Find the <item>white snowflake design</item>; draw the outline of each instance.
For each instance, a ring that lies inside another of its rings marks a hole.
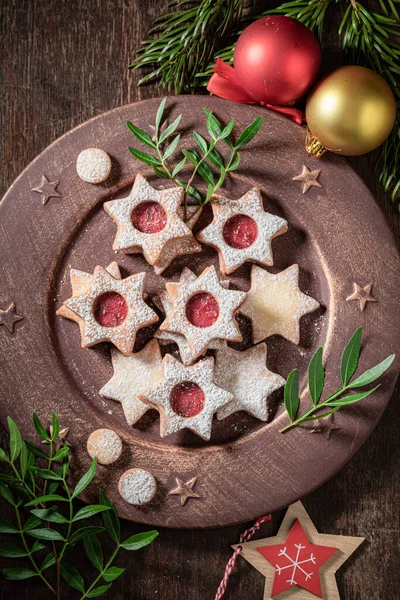
[[[306,547],[300,544],[294,544],[294,547],[297,548],[296,558],[292,558],[287,552],[287,547],[285,547],[280,551],[278,556],[282,556],[286,558],[289,562],[289,564],[282,566],[276,565],[276,570],[279,576],[283,571],[288,569],[292,569],[291,577],[286,581],[291,585],[298,585],[295,579],[298,569],[304,576],[306,581],[310,580],[314,572],[308,573],[301,565],[308,563],[316,564],[316,558],[313,553],[310,553],[310,557],[303,560],[299,560],[301,556],[301,551]]]

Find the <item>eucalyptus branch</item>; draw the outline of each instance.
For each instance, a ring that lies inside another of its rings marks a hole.
[[[366,390],[352,394],[353,390],[363,388],[377,381],[389,368],[395,357],[394,353],[375,366],[370,368],[354,380],[352,379],[357,369],[359,359],[362,333],[361,326],[353,335],[343,351],[340,367],[340,374],[342,384],[338,390],[330,395],[324,400],[320,401],[325,381],[325,372],[322,359],[323,355],[322,347],[318,348],[310,362],[308,370],[308,389],[313,405],[301,415],[297,417],[300,406],[299,389],[299,374],[297,369],[290,373],[285,384],[284,395],[285,407],[291,422],[281,429],[281,433],[300,425],[330,416],[343,407],[356,403],[372,394],[379,388],[380,384]]]
[[[199,133],[194,130],[193,135],[197,148],[190,150],[183,148],[179,162],[173,167],[169,164],[175,153],[179,150],[180,134],[175,135],[182,115],[180,115],[162,131],[166,98],[161,101],[157,111],[154,128],[155,132],[154,138],[137,126],[128,121],[127,126],[138,141],[152,150],[153,154],[132,147],[128,148],[135,158],[144,163],[151,166],[158,177],[171,180],[176,185],[184,189],[185,221],[187,217],[187,196],[191,196],[203,205],[209,202],[212,196],[223,184],[227,174],[237,169],[240,163],[240,149],[251,141],[260,129],[262,122],[261,116],[243,130],[235,141],[232,134],[236,122],[232,118],[225,127],[210,110],[203,109],[206,116],[206,128],[211,139],[207,140]],[[177,177],[188,162],[194,167],[186,182]],[[222,142],[226,143],[230,151],[229,157],[226,161],[215,147]],[[202,179],[208,185],[206,195],[202,194],[197,185],[196,178]]]
[[[60,429],[57,416],[53,413],[49,433],[34,412],[33,421],[36,432],[44,444],[49,446],[48,454],[35,444],[23,440],[15,422],[8,418],[10,436],[9,453],[0,448],[0,462],[4,464],[8,472],[0,473],[0,496],[14,507],[17,526],[0,518],[0,534],[20,535],[22,547],[12,543],[0,543],[0,557],[7,559],[28,558],[33,569],[13,567],[1,568],[0,572],[4,578],[15,581],[39,577],[57,599],[61,599],[61,578],[71,587],[79,591],[83,598],[98,597],[108,590],[113,580],[120,576],[124,570],[112,565],[120,549],[137,550],[151,543],[158,534],[154,531],[143,533],[124,541],[120,541],[120,525],[116,511],[104,493],[100,491],[99,504],[76,509],[75,500],[91,482],[96,474],[96,458],[72,490],[67,483],[69,468],[69,448],[63,436],[68,432],[68,428]],[[74,566],[65,560],[65,555],[79,543],[83,543],[88,558],[100,572],[87,587],[81,574]],[[97,537],[106,531],[116,543],[116,548],[103,569],[101,540]],[[101,513],[104,526],[90,525],[85,521]],[[45,570],[55,567],[55,587],[51,584]],[[23,524],[22,511],[28,511],[29,517]],[[32,555],[47,552],[39,561]],[[35,540],[31,548],[28,540],[31,536]],[[102,578],[107,585],[96,586]]]

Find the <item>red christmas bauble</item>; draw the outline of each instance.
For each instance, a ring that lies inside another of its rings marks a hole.
[[[319,44],[312,32],[302,24],[294,19],[282,16],[271,16],[261,18],[250,25],[245,29],[239,38],[234,51],[234,69],[240,83],[247,92],[253,97],[255,101],[281,105],[291,104],[305,94],[316,78],[320,69],[321,55]]]

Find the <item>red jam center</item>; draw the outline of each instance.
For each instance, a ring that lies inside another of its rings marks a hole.
[[[217,301],[211,294],[204,292],[200,292],[190,298],[186,305],[186,316],[189,322],[197,327],[206,328],[214,324],[218,318],[219,314],[219,306]]]
[[[126,301],[119,293],[111,291],[112,292],[107,292],[97,297],[94,303],[93,310],[94,317],[101,326],[108,327],[113,327],[118,326],[127,318],[128,308]]]
[[[203,390],[195,383],[190,381],[186,381],[178,384],[172,389],[170,396],[170,404],[173,411],[178,415],[184,417],[193,417],[200,413],[204,407],[205,397]]]
[[[164,229],[167,221],[167,216],[163,208],[159,203],[152,201],[145,201],[137,206],[133,211],[131,217],[131,221],[134,227],[141,232],[152,234],[157,233]]]
[[[244,249],[250,247],[255,241],[258,234],[258,230],[256,222],[249,216],[242,214],[238,214],[228,219],[225,224],[223,230],[223,236],[225,241],[230,247],[238,249]]]

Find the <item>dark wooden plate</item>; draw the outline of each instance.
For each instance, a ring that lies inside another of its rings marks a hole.
[[[101,208],[104,201],[126,195],[139,169],[156,186],[166,185],[130,155],[126,147],[134,140],[124,124],[127,119],[150,131],[159,101],[155,99],[121,107],[90,120],[57,140],[29,165],[8,191],[0,206],[0,309],[14,302],[21,319],[12,333],[0,326],[1,377],[0,390],[0,417],[4,423],[8,414],[20,424],[25,436],[32,436],[31,413],[35,409],[44,421],[55,409],[63,426],[69,426],[76,477],[89,465],[85,440],[94,429],[106,427],[116,430],[124,440],[123,457],[111,467],[99,466],[96,484],[107,491],[122,517],[141,522],[172,527],[201,527],[220,526],[248,520],[286,506],[320,486],[356,453],[376,424],[389,399],[395,383],[398,359],[379,390],[369,399],[334,415],[337,428],[329,440],[320,433],[311,434],[312,426],[293,430],[284,435],[278,432],[287,419],[279,405],[283,395],[278,393],[271,404],[271,423],[262,423],[241,412],[213,425],[212,441],[205,443],[189,431],[161,440],[157,413],[151,411],[133,428],[125,424],[121,404],[100,398],[98,391],[113,374],[107,345],[82,351],[77,325],[55,316],[55,311],[70,294],[69,271],[71,267],[89,272],[116,259],[125,275],[144,270],[149,274],[146,285],[150,297],[163,287],[165,280],[176,278],[185,264],[199,274],[206,265],[217,264],[215,251],[206,248],[203,254],[179,259],[159,278],[141,256],[116,254],[111,249],[116,226]],[[280,270],[297,262],[301,270],[300,288],[319,300],[323,308],[302,320],[301,343],[298,347],[276,336],[268,340],[268,366],[285,377],[295,367],[300,367],[302,388],[306,387],[306,367],[314,350],[324,344],[327,373],[326,390],[333,390],[339,383],[338,367],[343,346],[359,325],[365,327],[360,368],[367,368],[399,349],[400,333],[397,298],[400,287],[399,259],[391,233],[369,190],[342,158],[329,154],[319,161],[308,157],[304,149],[304,130],[273,112],[212,98],[187,96],[169,99],[169,120],[181,113],[186,147],[193,147],[192,128],[206,135],[202,107],[211,108],[224,123],[234,116],[240,129],[261,113],[265,119],[260,133],[243,152],[240,170],[225,186],[225,191],[237,198],[254,185],[261,187],[266,209],[287,218],[290,231],[273,242],[274,268]],[[131,507],[119,495],[116,485],[122,472],[135,466],[151,470],[158,482],[158,492],[153,502],[144,508]],[[106,183],[95,187],[79,180],[74,166],[80,150],[93,146],[105,149],[113,159],[112,175]],[[195,491],[201,496],[181,506],[178,496],[167,495],[175,486],[175,476],[185,481],[197,476]],[[346,302],[355,281],[363,286],[373,283],[372,293],[377,301],[361,312],[358,302]],[[304,195],[301,183],[291,179],[301,173],[303,165],[321,170],[319,178],[322,188],[313,187]],[[42,196],[31,190],[40,185],[43,174],[51,181],[59,180],[59,196],[42,205]],[[249,265],[245,265],[230,277],[233,287],[249,288]],[[151,337],[151,329],[138,337],[136,351]],[[206,209],[199,227],[211,219]]]

